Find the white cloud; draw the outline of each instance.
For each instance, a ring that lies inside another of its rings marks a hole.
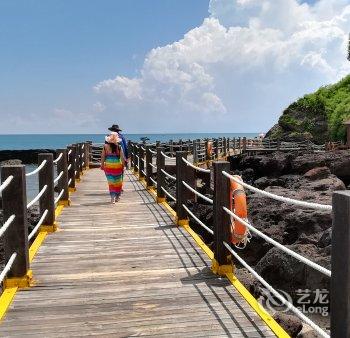
[[[93,111],[97,113],[99,113],[103,112],[106,108],[106,106],[102,103],[99,101],[97,103],[96,101],[93,105]]]
[[[349,1],[339,0],[319,0],[314,5],[302,4],[295,0],[211,0],[209,6],[210,17],[204,20],[202,25],[189,31],[182,39],[166,46],[155,48],[148,53],[138,77],[130,78],[120,76],[102,81],[94,87],[95,92],[113,101],[117,111],[126,126],[133,131],[254,131],[266,130],[274,121],[285,106],[299,96],[320,86],[336,80],[348,73],[350,69],[349,64],[346,60],[346,46],[350,22],[350,10]],[[142,121],[136,129],[134,124],[138,121]]]

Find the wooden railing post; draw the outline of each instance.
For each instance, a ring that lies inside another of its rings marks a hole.
[[[179,139],[178,143],[179,147],[178,146],[177,151],[183,151],[183,145],[182,147],[183,142],[182,139]]]
[[[151,152],[150,150],[151,148],[148,144],[146,147],[146,185],[147,189],[151,188],[153,185],[153,183],[151,179],[153,172],[153,167],[151,166],[153,157]]]
[[[331,337],[337,338],[340,337],[350,337],[350,191],[337,191],[333,193],[332,201],[333,211],[332,240],[331,238],[332,249],[331,262],[332,271],[330,292],[331,324]]]
[[[68,176],[68,165],[67,160],[68,158],[67,153],[67,149],[57,149],[56,153],[58,157],[62,152],[62,158],[58,161],[57,166],[57,175],[58,175],[62,172],[64,173],[63,174],[57,184],[58,189],[58,193],[59,193],[63,190],[63,194],[60,199],[59,202],[60,205],[69,205],[69,197]]]
[[[84,152],[83,150],[84,158],[84,163],[85,161],[84,169],[85,169],[89,168],[89,164],[90,160],[89,159],[90,147],[90,143],[88,142],[84,142]]]
[[[1,181],[3,182],[10,176],[14,176],[11,182],[2,193],[2,199],[3,217],[5,221],[11,216],[15,215],[13,222],[5,232],[3,241],[4,245],[4,262],[7,263],[13,253],[17,253],[17,256],[8,275],[9,278],[21,278],[28,276],[29,264],[28,224],[27,217],[27,203],[26,190],[25,167],[24,165],[16,165],[12,166],[3,166],[1,172]],[[5,279],[5,288],[7,283]]]
[[[165,194],[161,187],[165,187],[165,176],[163,172],[160,170],[165,170],[165,159],[163,155],[161,154],[164,149],[165,148],[159,147],[158,146],[157,151],[156,165],[157,167],[157,203],[161,203],[166,201]]]
[[[183,151],[177,151],[176,154],[176,201],[177,225],[188,225],[188,220],[187,213],[183,206],[187,204],[187,200],[192,197],[187,188],[183,185],[183,181],[184,181],[191,186],[193,186],[193,182],[190,182],[188,173],[191,168],[188,168],[186,164],[182,159],[183,158],[187,159],[187,152]]]
[[[193,160],[194,164],[197,164],[199,162],[198,155],[198,144],[196,140],[194,140],[193,143]]]
[[[79,157],[80,153],[79,150],[79,146],[76,144],[71,145],[74,147],[75,151],[74,153],[75,157],[74,162],[75,160],[75,181],[78,182],[80,181],[80,162]]]
[[[214,155],[214,159],[218,160],[219,158],[219,139],[215,139],[213,143],[213,145],[215,149]]]
[[[134,142],[132,146],[133,150],[133,170],[135,174],[137,171],[138,162],[138,158],[137,155],[138,157],[137,147],[135,143]]]
[[[245,153],[247,149],[247,141],[246,137],[243,137],[242,154],[243,153]]]
[[[83,143],[78,143],[79,155],[79,167],[81,175],[83,175],[83,168],[84,156],[83,147]]]
[[[127,169],[132,167],[133,159],[133,153],[132,144],[130,140],[128,140],[128,143],[127,148],[128,146],[129,162],[127,164]]]
[[[137,144],[135,144],[135,154],[136,160],[135,169],[135,173],[137,174],[139,173],[140,165],[139,149],[139,145]]]
[[[73,146],[68,146],[68,168],[69,166],[68,173],[68,182],[69,188],[71,191],[75,191],[76,189],[76,183],[75,179],[76,175],[75,176],[76,166],[76,161],[75,163],[76,155],[76,148],[72,145]]]
[[[209,142],[210,142],[207,138],[205,141],[205,159],[206,161],[210,161],[212,156],[211,157],[211,153],[210,155],[208,151],[209,147]]]
[[[229,243],[230,231],[230,224],[231,222],[230,217],[223,209],[223,207],[230,209],[230,180],[222,174],[222,171],[230,172],[230,163],[226,161],[213,161],[214,179],[214,194],[213,209],[214,231],[214,259],[212,269],[216,274],[223,275],[228,272],[232,272],[232,268],[230,256],[223,244],[223,240]]]
[[[223,156],[226,157],[227,155],[227,140],[225,136],[223,139]]]
[[[234,136],[233,141],[233,154],[235,155],[236,154],[235,149],[236,151],[236,139]]]
[[[145,152],[143,146],[144,146],[143,144],[139,144],[139,179],[142,180],[145,176],[145,161],[144,163]]]
[[[39,153],[38,156],[38,162],[39,166],[45,159],[47,161],[45,166],[41,170],[39,173],[39,192],[43,189],[46,184],[47,186],[46,190],[40,199],[39,204],[40,214],[43,214],[47,210],[49,210],[43,222],[44,226],[48,226],[47,230],[52,231],[56,231],[55,218],[55,206],[54,199],[55,201],[54,188],[54,179],[53,156],[51,153]]]
[[[174,150],[173,144],[174,144],[173,140],[170,140],[169,142],[169,146],[170,156],[173,156]]]

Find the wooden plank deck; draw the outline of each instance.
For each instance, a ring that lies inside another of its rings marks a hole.
[[[184,229],[176,229],[169,213],[156,203],[140,182],[130,172],[126,174],[124,192],[121,201],[115,205],[110,204],[104,175],[100,170],[94,169],[85,173],[76,193],[72,194],[72,206],[64,209],[58,220],[60,231],[48,236],[34,260],[32,266],[36,285],[32,288],[19,291],[0,327],[0,337],[58,337],[89,336],[118,337],[141,336],[188,337],[228,336],[233,337],[270,337],[275,336],[226,279],[214,276],[210,270],[210,261]]]

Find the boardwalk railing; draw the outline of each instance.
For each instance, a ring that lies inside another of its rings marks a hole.
[[[0,192],[2,199],[2,206],[4,223],[0,230],[0,237],[3,244],[5,265],[0,274],[0,282],[2,286],[3,292],[10,292],[14,289],[30,286],[32,276],[30,264],[39,246],[36,242],[42,242],[47,234],[57,229],[56,219],[57,211],[60,207],[69,205],[69,193],[75,190],[76,184],[85,169],[89,167],[90,142],[73,144],[66,149],[57,149],[55,160],[52,153],[39,153],[38,158],[38,167],[31,172],[25,173],[25,165],[6,165],[1,168],[1,179]],[[38,175],[38,193],[31,201],[27,202],[27,186],[26,177]],[[29,234],[28,227],[28,211],[35,205],[39,205],[39,214],[38,221]],[[1,306],[1,315],[3,315],[3,306]]]
[[[231,226],[235,221],[246,226],[248,238],[250,231],[297,260],[331,279],[331,337],[350,337],[349,317],[350,313],[350,206],[350,191],[334,192],[333,197],[333,205],[327,205],[297,200],[273,194],[256,188],[243,182],[230,173],[230,164],[226,161],[213,161],[210,169],[200,166],[193,162],[198,161],[198,153],[204,148],[199,146],[203,141],[195,141],[186,151],[180,150],[174,150],[180,145],[172,144],[145,145],[130,143],[129,148],[131,155],[131,167],[148,189],[155,194],[158,203],[165,203],[167,207],[172,206],[176,215],[176,222],[178,226],[182,226],[190,232],[212,260],[212,269],[215,274],[226,276],[234,282],[232,261],[235,261],[244,267],[273,295],[292,312],[316,331],[321,337],[329,337],[329,333],[325,331],[304,314],[277,291],[272,286],[241,258],[235,246],[230,242]],[[279,243],[255,228],[247,219],[242,219],[231,208],[231,196],[230,191],[231,181],[235,181],[253,192],[275,200],[305,208],[315,209],[333,213],[332,262],[332,271],[325,268]],[[196,216],[190,207],[199,200],[213,207],[213,229],[207,225]],[[213,248],[212,252],[197,236],[189,226],[189,220],[192,220],[205,230],[212,238]],[[223,149],[215,157],[231,154],[230,141],[214,142],[214,151],[219,148]],[[212,187],[212,195],[204,194],[198,190],[197,183],[198,178],[208,187]]]

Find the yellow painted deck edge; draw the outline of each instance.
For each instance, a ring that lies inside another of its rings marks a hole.
[[[30,247],[29,252],[29,262],[31,263],[33,260],[35,256],[45,239],[48,234],[48,232],[43,230],[40,230],[34,241]]]
[[[288,334],[273,318],[262,306],[237,278],[233,273],[225,273],[226,277],[236,289],[259,316],[273,332],[277,337],[282,338],[291,338]],[[192,237],[195,241],[201,248],[208,257],[212,260],[214,259],[214,254],[212,250],[208,247],[194,230],[188,225],[180,226],[185,229]],[[162,203],[171,214],[176,217],[176,212],[165,202]]]
[[[4,318],[10,305],[11,304],[18,289],[18,287],[10,287],[5,289],[0,297],[0,321]]]
[[[273,332],[277,337],[282,338],[291,338],[288,334],[273,318],[244,286],[233,273],[227,273],[226,276],[231,283],[242,296],[259,316]]]
[[[19,287],[9,287],[4,289],[4,290],[0,297],[0,322],[4,318],[6,314],[8,309],[12,302]],[[42,230],[40,230],[38,234],[29,249],[29,262],[31,263],[35,256],[45,239],[49,232]],[[64,208],[64,205],[58,205],[55,211],[55,218],[59,216]]]

